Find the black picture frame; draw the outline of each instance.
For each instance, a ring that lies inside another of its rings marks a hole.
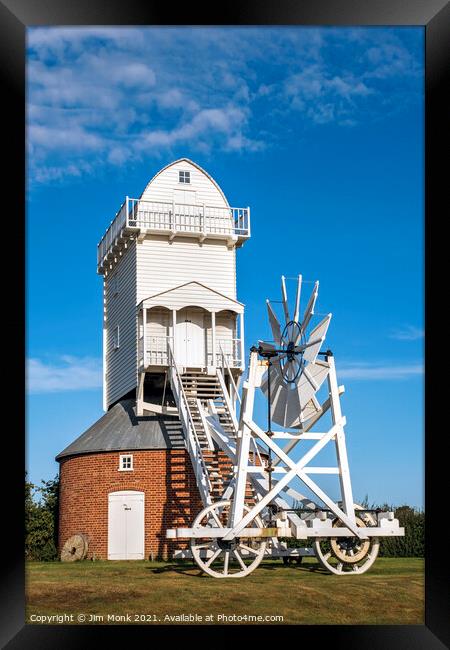
[[[151,626],[49,626],[25,625],[24,516],[24,484],[25,430],[24,365],[26,345],[25,336],[25,254],[24,237],[26,218],[25,149],[25,32],[27,27],[47,25],[252,25],[423,26],[425,30],[426,101],[425,108],[425,219],[426,336],[425,349],[427,364],[426,381],[425,455],[426,569],[425,624],[421,626],[301,626],[301,642],[321,647],[328,642],[331,647],[361,648],[436,649],[450,646],[448,587],[445,526],[446,520],[446,457],[439,445],[446,435],[444,418],[432,429],[433,414],[446,400],[435,373],[446,353],[439,329],[433,337],[431,284],[440,278],[447,258],[446,239],[440,232],[439,217],[445,206],[446,172],[445,160],[449,150],[446,138],[449,110],[445,90],[448,86],[450,27],[450,6],[445,0],[276,0],[228,2],[209,7],[203,4],[182,3],[175,8],[168,3],[108,0],[0,0],[0,66],[3,114],[1,139],[4,168],[3,201],[3,264],[8,270],[2,287],[7,320],[3,351],[3,437],[11,478],[3,481],[5,518],[3,528],[3,568],[1,582],[0,640],[4,648],[86,648],[112,642],[135,645],[143,634],[150,640],[165,630]],[[221,640],[231,642],[238,637],[235,625],[221,630]],[[282,642],[278,626],[266,626],[263,631],[265,637]],[[189,633],[187,627],[170,627],[170,642]],[[209,644],[207,630],[196,630],[197,641]],[[440,309],[445,307],[445,294],[441,294]],[[255,633],[249,625],[245,632]]]

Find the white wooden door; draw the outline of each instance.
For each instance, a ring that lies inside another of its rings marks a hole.
[[[204,316],[203,312],[190,309],[182,309],[177,314],[177,323],[175,355],[177,364],[187,367],[203,367],[206,365],[205,354],[205,339]]]
[[[108,494],[108,560],[135,560],[144,559],[144,492],[122,491]]]

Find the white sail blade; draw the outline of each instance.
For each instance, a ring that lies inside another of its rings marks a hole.
[[[286,408],[285,421],[284,426],[288,427],[292,427],[294,423],[298,422],[300,418],[301,411],[301,407],[299,393],[296,389],[292,390],[288,390],[287,397],[287,403]]]
[[[284,366],[282,371],[285,381],[288,382],[292,381],[293,377],[293,372],[292,363],[288,361],[287,361]]]
[[[312,382],[302,373],[300,377],[298,385],[293,389],[288,386],[278,374],[271,373],[271,414],[273,422],[283,427],[294,428],[300,427],[303,421],[311,417],[317,410],[317,404],[315,399],[315,395],[328,375],[329,369],[328,365],[319,361],[317,364],[310,364],[308,367],[310,377]],[[267,397],[267,374],[266,372],[265,383],[261,387]]]
[[[297,388],[299,395],[299,399],[302,410],[313,397],[320,388],[327,376],[329,371],[329,365],[323,362],[319,361],[315,363],[311,363],[305,368],[300,376]]]
[[[313,397],[306,405],[303,410],[302,413],[302,422],[305,422],[318,413],[320,409],[320,405],[321,404],[317,405],[317,401]]]
[[[274,388],[272,400],[271,411],[271,417],[274,422],[279,423],[278,416],[281,414],[284,419],[284,415],[286,406],[286,399],[285,397],[286,387],[282,381],[277,381]]]
[[[302,276],[303,275],[299,274],[298,279],[295,307],[293,319],[296,323],[299,319],[300,303],[301,290],[302,282]]]
[[[286,394],[287,389],[283,379],[280,374],[272,369],[271,372],[271,412],[272,420],[278,424],[284,425],[286,406]],[[266,372],[262,378],[261,389],[267,397],[268,395],[268,372]]]
[[[311,419],[317,415],[321,409],[321,405],[320,404],[314,395],[312,398],[306,405],[302,410],[300,419],[298,423],[293,425],[293,427],[298,428],[308,428],[308,424]]]
[[[269,300],[266,301],[267,305],[269,321],[271,328],[274,340],[276,345],[279,346],[281,342],[281,331],[280,324],[277,317],[271,307]]]
[[[314,313],[314,309],[318,294],[319,281],[316,281],[311,295],[305,310],[302,321],[301,326],[302,333],[305,332],[311,318]]]
[[[287,298],[287,294],[285,282],[285,277],[281,275],[281,279],[282,299],[284,312],[285,314],[286,324],[290,322],[290,319]]]
[[[325,338],[332,314],[330,313],[312,330],[306,345],[308,346],[305,350],[303,356],[304,360],[314,363],[320,350],[320,348]]]
[[[288,396],[289,390],[284,383],[277,386],[277,390],[273,400],[272,401],[272,406],[271,413],[273,422],[278,424],[283,427],[285,426],[285,422],[287,403]]]

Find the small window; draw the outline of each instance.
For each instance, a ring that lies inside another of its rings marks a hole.
[[[179,182],[181,183],[190,184],[190,172],[188,171],[179,171]]]
[[[114,349],[118,349],[120,345],[120,330],[119,325],[116,325],[115,329],[114,330],[114,336],[113,343]]]
[[[111,291],[113,296],[117,295],[119,291],[119,278],[117,274],[117,273],[112,277],[111,282]]]
[[[133,469],[133,455],[120,455],[119,460],[119,471],[132,471]]]

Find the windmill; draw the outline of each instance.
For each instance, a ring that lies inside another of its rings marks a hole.
[[[330,349],[321,350],[331,318],[330,312],[313,328],[312,321],[320,284],[316,281],[306,305],[301,311],[302,276],[298,275],[293,315],[289,310],[285,276],[281,278],[282,325],[271,304],[267,301],[268,315],[273,337],[272,341],[259,340],[259,345],[251,348],[247,380],[243,384],[239,419],[233,431],[222,429],[216,416],[204,413],[211,437],[232,462],[236,474],[221,499],[209,504],[198,514],[191,528],[167,530],[168,537],[190,539],[192,556],[203,571],[216,578],[243,577],[252,572],[265,556],[289,558],[314,555],[326,571],[337,575],[362,574],[372,566],[378,554],[380,537],[405,535],[393,512],[370,511],[354,503],[345,436],[346,419],[341,410],[340,398],[345,388],[338,385],[334,357]],[[252,419],[257,388],[267,397],[268,425],[265,431]],[[336,461],[332,466],[320,466],[316,457],[328,445],[334,446]],[[340,499],[320,484],[322,475],[334,475],[338,478]],[[290,549],[279,540],[288,537],[312,540],[312,547]],[[314,496],[314,501],[297,490],[299,480]],[[326,379],[328,394],[322,403],[317,396]],[[250,484],[257,497],[250,502],[247,498]],[[331,415],[331,427],[325,425],[323,415]],[[281,426],[282,430],[272,431],[272,421]],[[302,506],[301,512],[292,506],[294,501]],[[313,444],[304,449],[304,440]],[[265,459],[259,452],[265,449]],[[314,428],[320,422],[320,431]]]
[[[288,428],[303,428],[303,423],[319,411],[320,405],[315,395],[327,377],[328,371],[327,365],[316,361],[325,338],[332,315],[328,314],[312,329],[311,324],[318,295],[319,281],[315,281],[313,289],[300,320],[300,303],[302,288],[302,276],[298,275],[294,312],[291,318],[289,309],[285,278],[281,276],[281,290],[284,320],[283,329],[272,307],[271,302],[267,300],[268,317],[273,336],[273,343],[260,341],[260,350],[263,356],[269,357],[270,365],[262,380],[261,388],[271,404],[271,417],[274,422]]]

